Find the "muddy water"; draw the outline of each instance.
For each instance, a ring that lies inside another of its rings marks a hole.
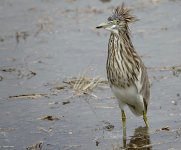
[[[31,0],[27,1],[19,0],[0,0],[0,7],[0,77],[0,149],[10,149],[17,150],[29,148],[35,144],[43,149],[54,150],[85,150],[106,149],[111,150],[129,147],[144,146],[148,149],[181,149],[181,85],[180,70],[173,71],[168,66],[181,66],[181,60],[180,46],[181,42],[181,17],[180,12],[181,2],[178,0],[171,0],[145,1],[141,0],[135,1],[129,0],[125,3],[133,8],[135,14],[141,21],[131,25],[133,43],[148,68],[149,75],[152,82],[151,91],[151,100],[148,114],[150,125],[149,131],[145,129],[142,118],[137,118],[131,114],[129,110],[126,110],[127,118],[127,138],[123,140],[120,113],[116,100],[112,98],[112,94],[109,88],[97,89],[92,93],[98,97],[88,95],[80,96],[75,96],[69,87],[64,87],[63,81],[79,75],[87,68],[92,68],[90,72],[91,76],[100,76],[106,80],[105,64],[107,53],[107,45],[109,33],[105,31],[97,31],[94,27],[109,17],[113,7],[120,3],[115,0],[88,1],[80,0],[56,0],[52,1],[48,0],[36,1]],[[39,144],[42,140],[43,145]]]

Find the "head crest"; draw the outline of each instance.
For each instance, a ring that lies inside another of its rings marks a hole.
[[[117,7],[115,10],[115,11],[113,15],[115,16],[120,20],[125,20],[128,24],[130,22],[134,22],[138,20],[136,17],[131,14],[131,9],[126,8],[124,5],[124,3],[122,3],[122,5]]]

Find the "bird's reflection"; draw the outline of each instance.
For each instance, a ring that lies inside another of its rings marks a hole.
[[[147,127],[139,127],[135,129],[134,134],[130,139],[127,137],[126,136],[126,129],[123,129],[123,148],[126,149],[132,150],[132,149],[136,150],[134,149],[148,150],[152,150],[152,147],[150,146],[151,144],[149,132]]]

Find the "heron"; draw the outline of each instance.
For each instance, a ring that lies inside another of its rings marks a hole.
[[[112,91],[118,101],[119,106],[121,110],[122,116],[122,124],[123,128],[126,128],[126,115],[124,109],[126,105],[129,107],[133,114],[137,116],[142,116],[145,123],[146,127],[148,127],[147,112],[148,105],[150,97],[150,87],[149,80],[146,67],[138,54],[135,49],[131,40],[131,34],[129,24],[138,20],[135,16],[133,16],[130,8],[125,7],[124,2],[121,6],[116,7],[112,15],[108,18],[106,22],[102,23],[95,28],[100,29],[102,28],[110,31],[110,36],[108,44],[108,52],[106,68],[107,72],[107,77]]]

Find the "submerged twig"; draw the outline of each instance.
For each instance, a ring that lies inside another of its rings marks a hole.
[[[25,149],[28,150],[42,150],[43,146],[43,141],[40,141],[35,144],[31,146],[29,146]]]
[[[57,120],[60,120],[60,117],[53,116],[49,115],[45,116],[44,116],[38,119],[51,121]],[[65,116],[60,116],[63,117]]]
[[[12,98],[17,99],[35,99],[40,98],[44,96],[45,97],[48,95],[46,94],[37,93],[33,93],[31,94],[26,94],[11,96],[9,96],[9,99],[14,99]]]

